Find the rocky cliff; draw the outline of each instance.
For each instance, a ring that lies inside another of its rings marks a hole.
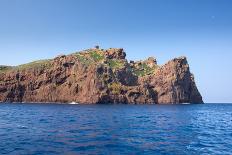
[[[181,103],[203,103],[202,98],[195,84],[193,75],[190,73],[189,66],[185,57],[175,58],[162,66],[158,66],[155,58],[150,57],[146,60],[136,62],[132,61],[128,62],[125,58],[126,54],[123,49],[110,48],[106,50],[95,48],[67,55],[62,55],[50,60],[42,60],[14,67],[8,66],[0,66],[0,102],[62,102],[60,103],[75,102],[85,104],[118,103],[143,104],[167,104],[172,103],[176,104]]]

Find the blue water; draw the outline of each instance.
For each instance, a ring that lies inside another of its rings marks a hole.
[[[73,105],[41,104],[0,104],[0,154],[37,154],[52,154],[56,155],[61,154],[66,154],[70,155],[75,154],[167,154],[178,155],[185,154],[189,155],[194,154],[232,154],[232,104],[215,104],[193,105]]]

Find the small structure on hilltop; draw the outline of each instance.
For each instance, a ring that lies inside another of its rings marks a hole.
[[[101,46],[97,45],[96,44],[95,49],[99,49],[100,47]]]

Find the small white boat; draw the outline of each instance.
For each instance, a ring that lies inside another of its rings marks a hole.
[[[68,103],[71,104],[80,104],[76,102],[70,102],[72,103]]]
[[[187,105],[191,103],[181,103]]]

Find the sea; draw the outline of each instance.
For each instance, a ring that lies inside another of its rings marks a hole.
[[[21,155],[62,155],[91,154],[96,155],[103,154],[127,154],[134,155],[139,154],[164,155],[168,154],[173,155],[228,155],[232,155],[232,104],[202,104],[180,105],[127,105],[123,104],[115,105],[88,105],[54,104],[23,103],[19,104],[3,103],[0,106],[0,154]]]

